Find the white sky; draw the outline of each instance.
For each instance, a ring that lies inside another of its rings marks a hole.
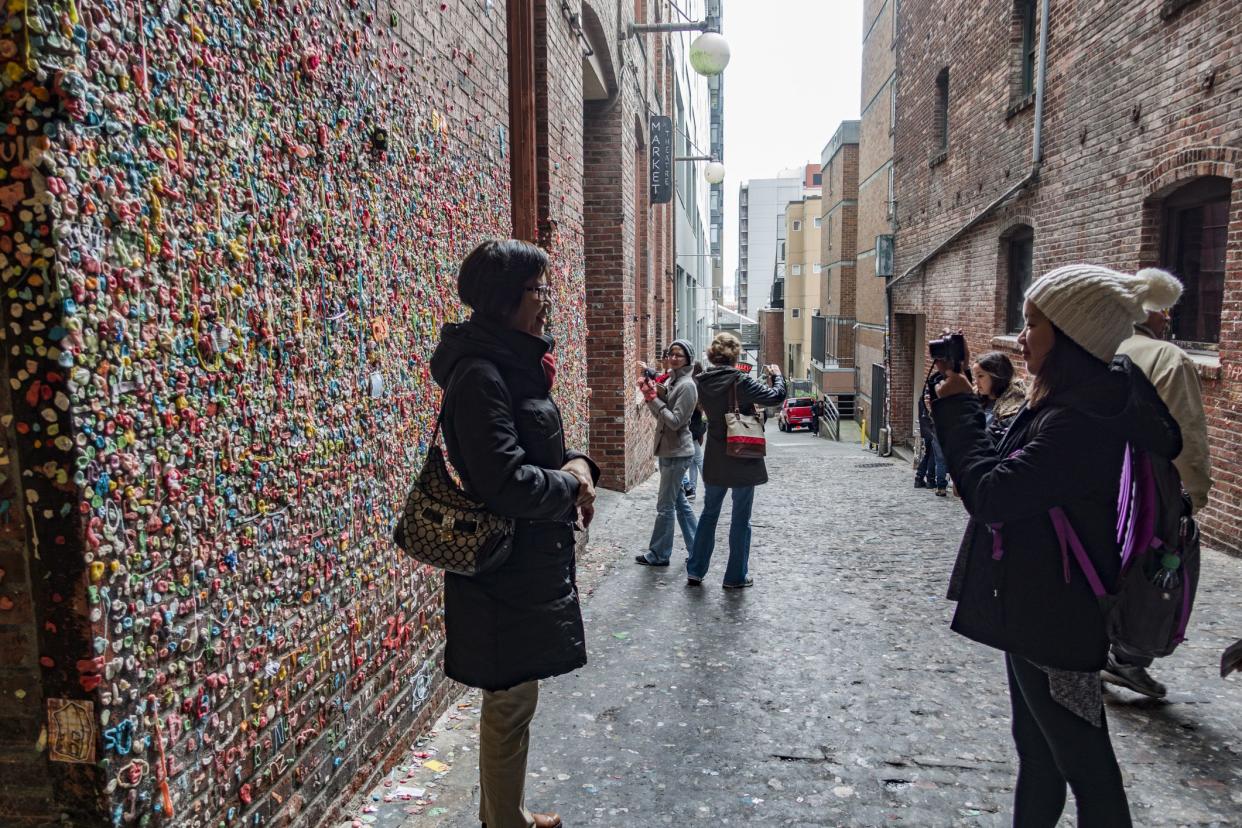
[[[752,178],[773,177],[782,169],[819,161],[821,150],[842,121],[859,118],[861,92],[862,0],[723,0],[722,29],[730,45],[731,61],[724,74],[724,161],[726,168],[724,230],[724,272],[726,300],[731,297],[738,256],[738,191],[742,182]]]

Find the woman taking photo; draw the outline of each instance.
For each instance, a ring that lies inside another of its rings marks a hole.
[[[964,636],[1004,651],[1011,697],[1013,733],[1019,758],[1013,825],[1054,827],[1064,809],[1067,783],[1075,794],[1079,826],[1131,826],[1126,794],[1107,728],[1099,678],[1109,646],[1102,612],[1081,568],[1062,552],[1049,510],[1060,507],[1077,533],[1107,589],[1113,590],[1120,569],[1115,515],[1125,443],[1171,458],[1181,450],[1178,428],[1146,377],[1125,356],[1112,360],[1134,323],[1144,317],[1143,301],[1167,292],[1171,276],[1151,269],[1132,276],[1092,265],[1072,265],[1050,272],[1028,288],[1024,310],[1026,323],[1018,341],[1033,381],[1027,407],[1015,418],[997,449],[989,435],[982,403],[965,376],[940,363],[947,376],[938,386],[933,416],[952,476],[971,518],[950,585],[949,598],[958,602],[951,628]]]
[[[637,385],[651,411],[657,420],[654,453],[659,465],[660,481],[656,507],[657,513],[647,552],[636,556],[635,561],[644,566],[667,567],[671,558],[674,534],[674,513],[688,553],[694,544],[697,521],[683,487],[683,480],[694,461],[695,451],[689,424],[698,403],[697,387],[691,376],[693,349],[687,341],[678,339],[670,345],[664,355],[667,372],[662,388],[647,376],[640,376]]]
[[[1015,370],[1010,358],[1001,352],[993,351],[980,356],[971,367],[971,373],[975,386],[975,390],[981,400],[985,414],[987,430],[994,443],[998,445],[1008,428],[1026,401],[1026,385],[1020,380],[1015,378]]]
[[[706,355],[712,366],[697,377],[700,404],[706,413],[708,426],[702,476],[705,492],[695,540],[687,566],[687,586],[699,586],[708,571],[714,549],[716,528],[725,495],[732,489],[732,510],[729,534],[730,553],[722,586],[730,589],[750,587],[753,583],[748,567],[751,536],[751,517],[755,487],[767,482],[765,459],[732,457],[727,454],[725,414],[733,410],[735,403],[743,414],[756,414],[756,406],[776,405],[785,398],[785,387],[779,366],[769,365],[766,370],[772,379],[772,386],[766,386],[736,368],[741,351],[741,342],[732,333],[722,332],[715,337]]]
[[[484,241],[462,262],[458,279],[458,297],[474,311],[466,323],[445,325],[431,364],[432,377],[444,391],[443,431],[447,453],[466,490],[495,513],[516,519],[511,556],[498,569],[472,578],[446,573],[444,591],[446,642],[443,671],[451,679],[484,690],[480,726],[480,821],[488,828],[556,828],[563,823],[556,814],[531,814],[523,804],[530,725],[538,703],[538,680],[575,670],[586,663],[584,634],[575,577],[575,522],[591,522],[598,469],[584,454],[566,450],[559,411],[550,396],[555,370],[551,355],[553,340],[545,334],[549,305],[548,258],[540,248],[521,240]]]

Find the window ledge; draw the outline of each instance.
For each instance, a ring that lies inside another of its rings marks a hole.
[[[1011,103],[1006,113],[1006,120],[1010,120],[1018,114],[1032,106],[1035,101],[1035,94],[1032,92],[1024,97]]]
[[[999,335],[992,338],[991,343],[993,348],[1011,351],[1016,353],[1020,353],[1021,349],[1017,341],[1017,335]]]
[[[1219,380],[1221,376],[1221,366],[1219,354],[1200,351],[1185,351],[1186,354],[1195,365],[1200,378],[1207,380]]]
[[[928,162],[928,168],[934,168],[945,162],[948,156],[948,149],[944,149],[932,155]]]

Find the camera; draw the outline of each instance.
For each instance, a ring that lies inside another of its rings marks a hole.
[[[939,339],[930,341],[928,346],[930,355],[933,360],[940,360],[950,365],[955,372],[961,373],[966,354],[966,346],[964,336],[960,334],[952,334]]]

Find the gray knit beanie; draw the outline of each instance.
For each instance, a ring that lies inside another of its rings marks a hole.
[[[1176,303],[1182,292],[1181,283],[1165,270],[1146,268],[1133,275],[1090,264],[1072,264],[1052,270],[1031,285],[1024,295],[1059,329],[1087,351],[1105,363],[1111,362],[1122,342],[1133,334],[1133,326],[1145,320],[1149,309],[1165,309]]]
[[[668,347],[670,348],[674,345],[681,346],[685,351],[687,358],[687,365],[692,365],[694,361],[695,353],[693,348],[687,340],[683,339],[677,339],[670,343]]]

